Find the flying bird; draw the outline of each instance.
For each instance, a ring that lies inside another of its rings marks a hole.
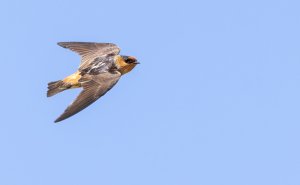
[[[75,42],[59,42],[58,45],[71,50],[75,52],[81,56],[81,62],[77,71],[71,75],[61,80],[48,83],[47,97],[50,97],[65,90],[82,87],[83,89],[77,97],[55,121],[58,122],[68,118],[79,112],[90,105],[106,93],[117,83],[121,76],[131,71],[139,63],[136,58],[131,56],[119,55],[120,49],[117,45],[110,43]]]

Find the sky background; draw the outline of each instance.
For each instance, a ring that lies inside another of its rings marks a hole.
[[[12,0],[0,2],[1,97],[0,140],[0,184],[7,185],[100,185],[270,185],[300,185],[300,22],[299,1],[280,0],[263,0],[240,1],[236,0],[186,1],[120,1],[70,1],[55,0],[47,1],[31,1]],[[58,124],[52,123],[79,93],[80,89],[64,92],[51,98],[46,98],[47,82],[61,79],[75,71],[79,63],[79,56],[55,44],[61,41],[80,41],[111,42],[120,45],[122,54],[136,56],[141,63],[130,73],[124,76],[114,88],[98,101],[80,113]]]

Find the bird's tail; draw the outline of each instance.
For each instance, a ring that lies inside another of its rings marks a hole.
[[[48,83],[48,86],[47,97],[50,97],[67,89],[71,87],[67,87],[71,85],[65,83],[61,80],[58,81],[56,81]]]
[[[52,82],[48,83],[48,86],[47,97],[50,97],[65,90],[72,88],[77,88],[81,87],[81,83],[80,85],[79,80],[81,77],[81,73],[78,71],[73,74],[69,76],[62,80]]]

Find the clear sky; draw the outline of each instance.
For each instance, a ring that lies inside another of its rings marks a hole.
[[[236,0],[186,1],[120,1],[72,1],[30,1],[12,0],[0,2],[1,95],[0,152],[0,185],[7,185],[176,185],[300,185],[300,177],[300,1],[261,0],[241,1]],[[46,98],[47,82],[62,79],[76,70],[79,63],[79,56],[55,44],[61,41],[80,41],[111,42],[120,45],[122,54],[136,56],[141,63],[130,73],[122,77],[118,84],[101,99],[80,113],[58,124],[52,123],[81,91],[75,90],[64,92],[51,98]]]

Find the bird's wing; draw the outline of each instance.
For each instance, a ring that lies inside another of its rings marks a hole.
[[[55,120],[55,122],[58,122],[70,117],[87,107],[98,99],[111,89],[117,82],[119,79],[121,75],[119,72],[112,73],[106,72],[107,73],[103,73],[96,75],[85,75],[78,81],[82,84],[83,89],[76,99],[69,105],[62,115]]]
[[[115,55],[119,54],[120,50],[120,49],[117,45],[110,43],[102,43],[84,42],[59,42],[58,45],[64,48],[67,48],[77,53],[81,56],[81,63],[79,67],[79,70],[81,70],[85,68],[96,58],[104,55],[108,55],[110,54]]]

